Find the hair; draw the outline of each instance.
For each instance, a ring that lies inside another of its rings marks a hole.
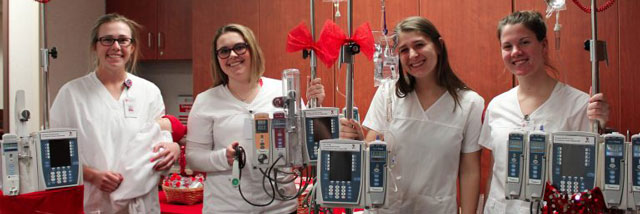
[[[547,27],[542,15],[536,11],[526,10],[528,11],[516,11],[505,17],[498,22],[497,31],[497,35],[499,42],[501,39],[501,34],[505,26],[510,25],[522,24],[526,28],[534,33],[537,41],[541,42],[546,39],[547,31]],[[544,65],[551,69],[553,72],[553,74],[557,76],[558,71],[551,63],[548,54],[545,54],[544,59]]]
[[[445,88],[449,94],[453,97],[455,104],[453,111],[455,111],[457,106],[460,106],[460,95],[459,90],[469,90],[469,87],[461,80],[456,76],[448,60],[447,50],[439,32],[433,24],[426,18],[418,16],[413,16],[405,19],[396,25],[394,40],[396,46],[399,42],[398,34],[401,33],[416,32],[430,39],[438,49],[438,56],[436,68],[436,83],[437,85]],[[415,90],[416,80],[413,76],[407,73],[403,72],[403,66],[399,65],[399,79],[396,83],[396,96],[402,98]]]
[[[211,51],[212,56],[211,61],[211,71],[213,82],[213,87],[220,85],[227,85],[229,82],[229,77],[222,71],[217,54],[218,49],[217,44],[219,37],[226,33],[235,32],[241,35],[248,45],[248,48],[251,55],[251,63],[250,70],[251,68],[250,82],[258,82],[265,70],[264,57],[261,49],[258,45],[257,41],[252,30],[245,26],[238,24],[228,24],[216,30],[217,32],[212,42]]]
[[[102,25],[107,23],[120,22],[126,24],[129,28],[131,32],[131,37],[132,39],[131,44],[133,47],[133,51],[129,60],[125,66],[125,70],[135,74],[137,62],[140,55],[140,46],[138,42],[139,38],[138,32],[141,27],[139,24],[132,20],[125,17],[125,16],[115,13],[111,13],[102,16],[96,21],[91,31],[91,43],[89,47],[93,63],[92,68],[93,70],[99,66],[99,61],[97,56],[95,56],[96,46],[98,42],[99,30]]]

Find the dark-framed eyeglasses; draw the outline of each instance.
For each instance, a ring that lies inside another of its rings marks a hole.
[[[130,45],[131,45],[134,40],[133,38],[121,38],[105,37],[101,37],[99,38],[98,39],[99,43],[104,46],[111,46],[117,41],[118,45],[122,47],[126,47]]]
[[[242,55],[246,52],[248,48],[248,44],[246,43],[237,43],[231,48],[223,47],[217,50],[216,49],[217,56],[221,59],[226,59],[230,57],[231,51],[235,52],[237,56],[238,55]]]

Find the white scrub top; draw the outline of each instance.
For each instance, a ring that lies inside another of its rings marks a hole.
[[[483,147],[492,150],[494,164],[490,190],[485,207],[484,213],[488,214],[511,213],[530,213],[530,203],[518,200],[505,200],[505,194],[506,162],[508,133],[523,128],[527,130],[539,130],[542,125],[545,132],[566,131],[589,131],[589,120],[586,113],[589,97],[586,93],[559,82],[555,86],[550,97],[545,102],[529,115],[527,121],[521,111],[517,96],[518,86],[496,97],[488,104],[479,142]]]
[[[474,92],[469,90],[460,90],[460,105],[454,110],[455,103],[453,98],[447,91],[431,106],[427,110],[423,110],[415,92],[410,93],[404,98],[398,98],[395,94],[395,87],[391,87],[391,93],[385,92],[381,86],[374,97],[363,125],[378,132],[383,133],[391,151],[391,172],[387,184],[387,201],[385,207],[377,211],[381,213],[457,213],[456,190],[456,180],[458,176],[461,153],[469,153],[478,151],[480,147],[477,142],[481,126],[481,118],[484,105],[484,99]],[[386,99],[390,95],[393,102],[393,119],[389,124],[387,120]],[[394,191],[397,184],[398,191]]]
[[[251,118],[253,113],[266,112],[270,113],[280,109],[273,107],[272,100],[277,97],[282,96],[282,81],[262,77],[263,85],[254,100],[250,103],[245,103],[237,99],[232,95],[227,86],[220,85],[205,91],[197,95],[189,115],[186,152],[187,163],[193,170],[206,172],[207,176],[204,187],[204,202],[203,213],[290,213],[296,210],[297,200],[282,201],[274,200],[270,205],[263,207],[255,207],[244,201],[237,188],[232,187],[230,179],[232,167],[228,164],[226,156],[226,147],[235,141],[246,150],[246,166],[242,169],[241,188],[244,196],[253,203],[264,204],[270,201],[271,197],[266,194],[262,187],[263,175],[259,170],[253,168],[252,142],[247,142],[243,128],[246,119]],[[286,195],[295,195],[295,187],[293,183],[277,186],[287,190]],[[271,192],[270,185],[266,183],[267,188]]]
[[[114,171],[123,160],[122,155],[130,147],[129,143],[136,142],[135,138],[145,123],[153,122],[164,114],[164,105],[160,91],[153,83],[128,73],[127,78],[132,81],[131,87],[123,91],[119,99],[115,100],[97,77],[94,71],[87,75],[73,80],[67,83],[60,89],[51,109],[50,119],[52,128],[78,128],[78,142],[80,154],[79,158],[82,164],[101,171],[107,170]],[[128,212],[123,206],[121,210],[115,210],[110,199],[109,194],[102,191],[91,183],[84,181],[84,212],[89,213],[107,213]],[[145,213],[160,213],[157,188],[152,188],[150,192],[139,197],[146,208]],[[158,182],[159,177],[148,182]]]

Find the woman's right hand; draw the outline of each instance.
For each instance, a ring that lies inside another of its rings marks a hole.
[[[358,122],[352,119],[349,120],[345,118],[341,118],[340,121],[340,138],[346,139],[363,140],[364,138],[362,127]]]
[[[93,178],[90,182],[97,186],[100,190],[105,192],[110,193],[114,191],[118,188],[120,184],[123,180],[123,176],[119,173],[114,172],[110,171],[94,171],[96,172]]]
[[[239,144],[237,141],[227,146],[226,151],[226,156],[229,166],[232,166],[235,156],[236,151],[235,149]]]

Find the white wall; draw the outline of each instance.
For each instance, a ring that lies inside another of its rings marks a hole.
[[[9,59],[9,90],[10,96],[9,100],[10,106],[10,132],[16,133],[16,127],[14,122],[15,108],[13,107],[15,100],[15,94],[17,90],[24,90],[26,98],[25,103],[25,107],[31,111],[32,118],[28,124],[27,132],[37,131],[41,124],[40,113],[39,90],[40,90],[39,77],[39,3],[35,1],[15,0],[9,0],[9,10],[3,12],[8,13],[9,31],[9,45],[8,49]]]
[[[49,47],[56,47],[58,50],[58,58],[50,60],[49,75],[50,104],[53,102],[60,88],[68,81],[82,76],[90,72],[89,46],[90,42],[90,31],[95,21],[101,16],[105,14],[105,1],[85,0],[59,0],[47,2],[46,7],[47,42]]]
[[[192,95],[193,88],[192,65],[192,60],[186,61],[178,61],[156,62],[145,62],[139,63],[138,71],[137,75],[154,83],[160,88],[166,108],[166,113],[176,116],[178,113],[178,95]]]

